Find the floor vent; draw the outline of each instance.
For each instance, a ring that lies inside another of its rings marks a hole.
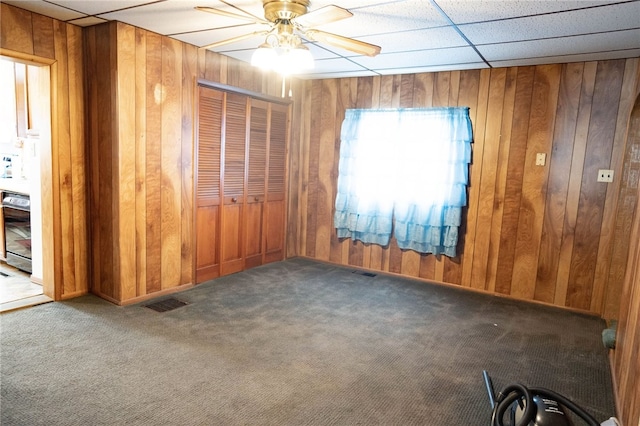
[[[174,298],[167,298],[144,306],[157,312],[165,312],[170,311],[188,304],[187,302],[184,302]]]
[[[368,277],[375,277],[377,274],[369,272],[364,271],[354,270],[352,273],[365,276]]]

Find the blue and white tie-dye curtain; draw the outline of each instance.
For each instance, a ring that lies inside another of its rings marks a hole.
[[[392,228],[395,162],[392,157],[396,154],[390,141],[395,140],[396,116],[387,111],[348,109],[342,125],[339,169],[334,224],[339,238],[350,238],[384,246],[389,243]]]
[[[466,188],[468,181],[468,167],[471,157],[472,127],[467,108],[418,108],[414,109],[374,110],[347,110],[342,127],[338,187],[334,222],[339,238],[349,238],[387,246],[392,230],[400,248],[455,257],[462,209],[466,204]]]

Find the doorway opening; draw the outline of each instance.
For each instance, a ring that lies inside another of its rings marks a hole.
[[[2,55],[0,59],[0,78],[3,88],[0,103],[1,107],[0,156],[2,160],[0,171],[0,200],[19,198],[26,206],[9,206],[6,202],[0,209],[0,312],[21,308],[51,301],[54,297],[53,260],[46,248],[52,245],[53,236],[43,224],[52,222],[51,195],[51,172],[52,168],[51,147],[51,64]],[[28,219],[19,222],[12,219],[18,210],[22,210]]]

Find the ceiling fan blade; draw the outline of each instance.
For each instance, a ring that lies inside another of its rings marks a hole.
[[[212,8],[210,7],[196,6],[195,9],[197,10],[231,18],[242,20],[254,23],[266,24],[270,24],[269,22],[263,19],[254,16],[249,14],[245,15],[240,14],[226,11],[221,9]]]
[[[250,33],[223,40],[206,45],[199,48],[202,49],[208,49],[244,40],[252,37],[259,36],[263,36],[267,35],[270,31],[258,31],[256,32]]]
[[[325,43],[361,54],[368,56],[373,57],[379,54],[381,50],[379,46],[368,43],[350,38],[322,31],[313,29],[305,32],[304,34],[311,40]]]
[[[353,14],[348,10],[335,5],[328,5],[297,17],[291,21],[303,27],[313,27],[333,22],[354,16]]]

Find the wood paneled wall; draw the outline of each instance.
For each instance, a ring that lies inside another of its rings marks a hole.
[[[88,292],[89,282],[87,274],[87,226],[84,99],[82,28],[1,3],[0,8],[0,45],[3,54],[31,64],[50,67],[51,83],[51,146],[42,146],[43,166],[43,254],[44,263],[43,282],[44,292],[57,300],[74,297]]]
[[[92,291],[116,303],[129,303],[194,284],[194,222],[193,193],[194,107],[197,80],[202,79],[270,96],[279,96],[280,86],[274,75],[264,75],[249,65],[154,33],[121,23],[112,22],[84,29],[88,101],[89,159],[91,178],[90,199],[92,251],[91,260]]]
[[[617,200],[621,186],[627,185],[623,166],[626,127],[640,79],[639,59],[371,77],[302,81],[294,85],[294,114],[291,177],[291,209],[288,240],[289,255],[300,255],[339,264],[406,275],[554,305],[588,311],[613,319],[617,316],[630,234],[624,223],[632,213],[631,199]],[[400,250],[393,239],[388,248],[336,238],[333,220],[340,142],[340,128],[346,108],[427,107],[432,106],[469,106],[474,130],[473,161],[470,170],[469,201],[457,258],[439,257]],[[613,184],[595,182],[599,168],[616,170]],[[546,153],[546,166],[535,166],[536,153]]]
[[[613,369],[615,386],[618,404],[618,414],[623,425],[640,425],[640,237],[640,207],[637,202],[640,197],[640,186],[637,179],[640,174],[640,96],[637,96],[628,131],[627,152],[625,159],[627,179],[636,183],[634,187],[624,189],[621,193],[621,199],[636,204],[635,213],[627,228],[632,236],[628,258],[628,264],[623,286],[619,318],[617,330],[617,345],[613,355]]]

